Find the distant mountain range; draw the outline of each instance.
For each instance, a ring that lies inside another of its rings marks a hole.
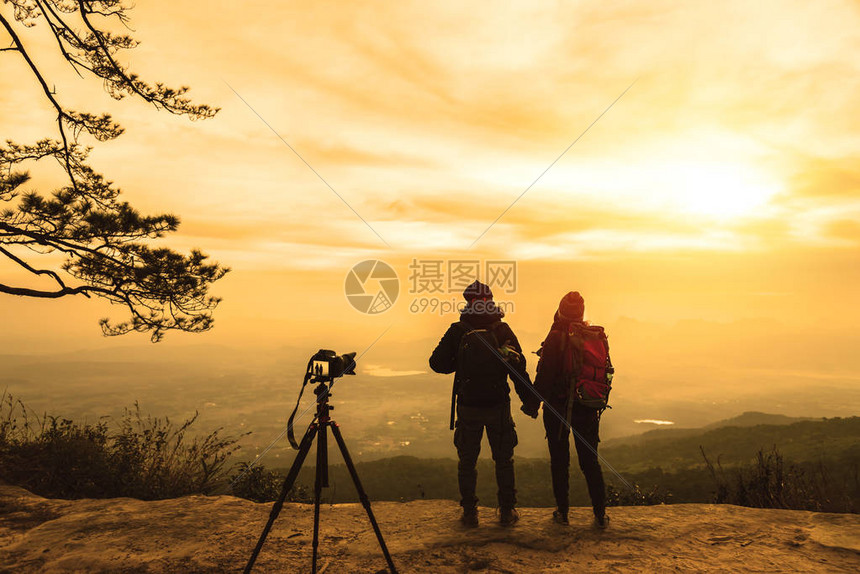
[[[719,423],[696,429],[659,429],[639,436],[600,443],[605,479],[620,488],[613,470],[625,476],[628,481],[649,489],[657,484],[663,492],[672,493],[672,502],[711,502],[715,485],[705,465],[703,450],[712,463],[726,469],[752,464],[759,450],[769,454],[776,448],[787,465],[826,466],[829,478],[833,483],[849,484],[860,461],[860,417],[794,420],[790,417],[760,413],[746,413]],[[372,498],[380,500],[412,500],[423,497],[457,499],[457,464],[452,450],[447,458],[426,458],[400,456],[357,463],[365,487]],[[524,505],[549,506],[553,504],[548,459],[516,456],[517,494]],[[356,501],[354,489],[336,486],[350,483],[345,467],[333,459],[331,470],[333,488],[325,496],[331,503]],[[478,469],[478,496],[483,500],[494,500],[496,490],[492,461],[481,458]],[[571,466],[571,492],[573,504],[588,504],[587,493],[574,456]],[[298,480],[299,484],[313,485],[313,468],[310,462],[303,467]],[[757,424],[763,420],[783,421],[781,424]],[[856,499],[860,493],[848,494]],[[277,465],[281,473],[287,469]]]
[[[749,411],[732,418],[720,421],[707,425],[703,428],[710,429],[731,426],[747,427],[761,425],[784,425],[807,420],[823,420],[810,417],[793,417],[777,414],[772,414],[754,411]]]
[[[701,435],[704,431],[728,427],[751,427],[761,425],[787,425],[803,421],[816,420],[823,420],[810,417],[791,417],[783,415],[766,413],[754,411],[748,411],[740,415],[706,425],[702,427],[686,428],[669,427],[650,430],[640,434],[610,439],[602,443],[602,448],[610,448],[623,445],[639,444],[652,440],[675,439]]]
[[[734,418],[697,429],[658,429],[636,436],[608,441],[601,445],[603,456],[621,471],[639,472],[652,468],[661,468],[665,471],[687,469],[703,466],[702,449],[713,460],[725,465],[749,463],[759,450],[769,451],[775,446],[791,462],[811,462],[860,457],[860,417],[817,419],[796,419],[779,415],[749,412]]]

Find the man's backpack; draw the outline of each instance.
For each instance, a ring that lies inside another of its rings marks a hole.
[[[587,407],[599,410],[607,408],[614,369],[610,361],[608,340],[602,327],[578,323],[570,323],[563,358],[564,372],[569,381],[568,412],[571,408],[574,401]]]
[[[507,350],[502,347],[496,333],[502,322],[497,321],[484,328],[476,328],[461,320],[458,324],[464,332],[460,340],[457,356],[455,384],[452,393],[451,426],[453,430],[457,396],[464,402],[486,402],[488,397],[505,397],[506,393],[508,367],[506,360]]]

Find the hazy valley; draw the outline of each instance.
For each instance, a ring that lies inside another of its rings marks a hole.
[[[613,440],[659,428],[698,428],[751,411],[814,418],[857,415],[860,410],[860,359],[848,349],[857,341],[798,336],[775,328],[772,324],[689,322],[663,327],[623,319],[610,327],[614,361],[618,368],[611,404],[601,423],[601,437],[609,447]],[[23,401],[35,415],[47,414],[92,421],[104,416],[117,416],[138,401],[143,413],[179,421],[199,411],[196,429],[201,432],[220,427],[229,435],[243,435],[239,458],[251,459],[283,432],[299,391],[307,357],[327,342],[310,340],[305,347],[232,347],[201,344],[190,346],[164,344],[37,355],[0,355],[0,387]],[[395,334],[383,339],[358,361],[357,376],[340,378],[333,389],[334,418],[339,422],[357,461],[403,455],[427,458],[454,457],[448,425],[452,377],[430,372],[425,361],[437,339],[402,341]],[[513,395],[513,409],[519,436],[518,457],[541,458],[546,456],[542,425],[519,412],[517,399]],[[292,456],[283,436],[264,460],[268,466],[283,466]],[[299,411],[295,431],[300,434],[310,420],[314,396],[308,388]],[[520,337],[526,351],[539,348],[540,333],[524,333]],[[333,341],[337,351],[361,350],[355,342]],[[528,353],[529,370],[533,375],[536,356]]]

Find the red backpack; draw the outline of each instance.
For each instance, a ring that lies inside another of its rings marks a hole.
[[[608,340],[603,328],[582,323],[571,323],[567,336],[567,344],[565,345],[562,364],[565,374],[569,379],[568,411],[574,402],[599,410],[607,408],[614,369],[610,361]]]

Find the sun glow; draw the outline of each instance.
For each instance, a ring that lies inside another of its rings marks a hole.
[[[681,212],[723,220],[756,215],[758,210],[766,206],[771,199],[780,191],[780,186],[765,175],[750,166],[739,163],[717,162],[683,162],[663,165],[658,168],[659,172],[654,174],[653,182],[655,186],[653,192],[664,199]]]
[[[609,198],[618,210],[636,213],[651,213],[721,222],[742,218],[765,217],[772,214],[765,212],[771,200],[783,190],[783,184],[768,172],[742,160],[733,159],[712,160],[690,159],[641,158],[634,162],[604,164],[579,168],[575,174],[566,174],[569,180],[582,183],[575,192],[581,200],[603,203]]]
[[[560,194],[580,207],[603,209],[610,205],[618,213],[688,219],[692,221],[727,223],[740,219],[768,218],[774,215],[771,205],[773,199],[785,191],[786,185],[777,174],[756,163],[754,150],[745,156],[718,149],[709,157],[699,146],[693,158],[689,151],[677,149],[677,144],[666,149],[653,150],[651,154],[639,152],[632,157],[581,160],[566,166],[556,166],[541,179],[540,185],[551,192],[543,195],[556,206]],[[523,174],[514,172],[519,168],[514,163],[496,170],[491,179],[494,185],[502,187],[507,181],[524,180]]]

